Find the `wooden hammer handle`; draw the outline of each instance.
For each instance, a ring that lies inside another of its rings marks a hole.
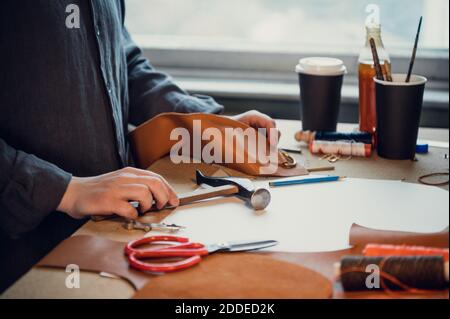
[[[195,202],[201,200],[208,199],[221,196],[225,196],[237,194],[239,191],[238,187],[234,185],[225,185],[223,186],[210,188],[197,190],[189,193],[182,194],[178,196],[180,201],[180,206]]]
[[[178,195],[180,202],[180,206],[189,204],[198,201],[212,198],[216,197],[233,195],[238,193],[239,191],[238,187],[234,185],[224,185],[224,186],[208,188],[206,189],[201,189],[191,192]],[[111,218],[111,216],[93,216],[90,218],[94,221],[100,221]],[[138,202],[133,202],[133,205],[138,205]]]

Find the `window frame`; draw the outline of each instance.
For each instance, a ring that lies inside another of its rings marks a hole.
[[[143,36],[134,36],[135,41],[142,47],[145,56],[156,66],[167,68],[185,70],[189,69],[194,71],[193,76],[195,76],[195,70],[202,71],[220,71],[215,75],[219,77],[225,76],[230,77],[234,74],[240,78],[246,73],[251,77],[252,73],[262,73],[277,74],[275,79],[292,78],[288,74],[294,72],[295,66],[300,58],[308,56],[330,56],[343,60],[348,70],[348,75],[357,76],[358,52],[326,52],[313,50],[274,50],[269,47],[237,48],[213,48],[193,46],[186,44],[179,44],[171,37],[161,41],[161,37]],[[419,49],[415,62],[414,73],[422,75],[428,78],[430,82],[447,82],[448,91],[449,63],[449,49]],[[391,52],[391,60],[394,72],[406,72],[409,66],[411,53],[403,50]]]

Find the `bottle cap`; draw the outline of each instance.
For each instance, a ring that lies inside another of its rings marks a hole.
[[[344,64],[342,60],[333,58],[321,57],[309,57],[301,59],[296,67],[296,72],[299,73],[312,75],[331,76],[342,75],[347,73],[347,69]]]

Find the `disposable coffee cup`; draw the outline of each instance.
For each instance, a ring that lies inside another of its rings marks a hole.
[[[393,74],[393,82],[378,80],[374,78],[376,85],[377,128],[377,147],[378,155],[384,158],[399,160],[409,160],[415,158],[418,133],[422,108],[424,91],[427,80],[424,76],[412,75],[409,83],[405,83],[406,74]]]
[[[341,98],[341,92],[344,75],[348,72],[342,60],[322,57],[308,57],[300,60],[296,68],[299,78],[301,113],[303,130],[318,131],[336,131],[337,127]]]

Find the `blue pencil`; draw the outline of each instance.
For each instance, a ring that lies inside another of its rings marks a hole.
[[[293,180],[279,181],[269,182],[269,186],[272,187],[290,186],[293,185],[309,184],[316,183],[329,182],[341,180],[339,176],[324,176],[326,177],[309,178],[305,178],[297,180]]]

